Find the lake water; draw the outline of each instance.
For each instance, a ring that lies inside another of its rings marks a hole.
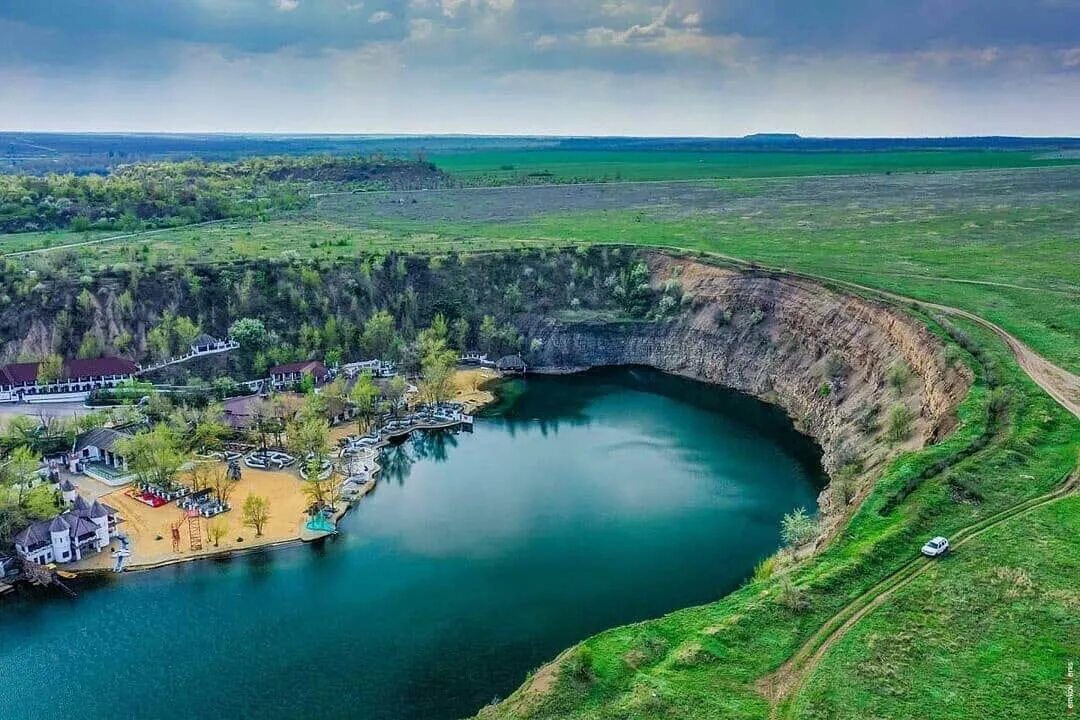
[[[756,561],[776,550],[780,516],[798,505],[812,509],[822,477],[817,448],[776,409],[739,394],[632,367],[521,382],[508,389],[521,391],[500,417],[478,420],[474,433],[423,435],[387,452],[381,485],[343,521],[340,536],[326,542],[109,578],[81,588],[78,600],[0,600],[0,716],[4,718],[338,718],[433,720],[466,716],[517,687],[530,671],[566,647],[603,629],[716,599],[746,579]]]

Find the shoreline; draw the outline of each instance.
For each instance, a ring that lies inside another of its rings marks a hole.
[[[213,547],[204,538],[204,550],[167,552],[141,561],[129,557],[120,573],[113,571],[113,559],[109,551],[119,549],[118,541],[77,563],[58,568],[75,573],[77,577],[95,577],[103,575],[121,575],[126,572],[143,572],[200,560],[221,560],[261,550],[268,550],[320,541],[338,532],[314,532],[306,530],[307,514],[300,512],[295,523],[288,519],[289,527],[266,533],[262,538],[243,541],[242,545],[234,541],[224,540],[225,547]],[[469,368],[457,372],[454,380],[457,387],[454,401],[462,403],[466,413],[471,414],[491,404],[495,399],[494,393],[480,389],[479,385],[500,378],[499,374],[489,370]],[[121,515],[131,522],[136,535],[145,533],[148,537],[140,538],[143,543],[166,542],[165,533],[153,531],[148,523],[150,519],[159,523],[168,516],[161,512],[166,508],[146,508],[139,504],[110,496],[125,496],[128,485],[102,497],[106,501],[113,500],[127,505],[128,510]],[[241,482],[249,483],[263,491],[270,482],[277,482],[289,490],[289,500],[302,499],[302,481],[294,471],[269,471],[249,469]],[[332,517],[335,527],[354,506],[372,493],[378,484],[382,469],[376,461],[369,483],[363,485],[360,494],[350,500],[340,500]],[[404,432],[389,435],[373,447],[376,451],[389,444],[390,438],[408,434],[417,430],[438,430],[456,426],[461,423],[421,423]],[[355,426],[347,422],[331,427],[330,436],[333,441],[353,433]],[[218,517],[229,521],[234,512],[238,518],[240,498],[236,498],[237,507]],[[282,487],[271,488],[281,494]],[[281,522],[272,515],[271,522]]]

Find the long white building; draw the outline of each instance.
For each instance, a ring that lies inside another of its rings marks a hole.
[[[0,366],[0,402],[27,402],[32,403],[78,401],[86,398],[91,391],[106,388],[112,388],[133,377],[138,370],[138,366],[130,360],[112,357],[89,359],[69,359],[64,361],[59,378],[46,382],[39,381],[39,363],[16,363]]]

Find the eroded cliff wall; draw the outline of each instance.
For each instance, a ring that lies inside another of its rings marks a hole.
[[[800,429],[819,440],[827,471],[856,458],[871,466],[891,449],[882,439],[890,409],[901,403],[915,414],[912,436],[904,445],[919,446],[945,433],[952,425],[952,412],[971,381],[965,369],[948,365],[939,339],[918,322],[895,308],[832,291],[817,283],[783,276],[735,271],[657,253],[646,256],[653,285],[659,287],[672,280],[681,285],[683,310],[660,322],[563,322],[549,318],[535,318],[527,331],[543,343],[534,354],[535,370],[553,372],[592,366],[638,364],[738,389],[783,406]],[[909,379],[900,385],[905,369]]]

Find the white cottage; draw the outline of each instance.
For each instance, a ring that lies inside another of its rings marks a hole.
[[[77,494],[71,509],[58,515],[51,519],[34,523],[15,536],[16,553],[28,560],[39,564],[76,562],[91,552],[98,552],[108,546],[117,533],[118,514],[115,509],[99,501],[89,503]]]

